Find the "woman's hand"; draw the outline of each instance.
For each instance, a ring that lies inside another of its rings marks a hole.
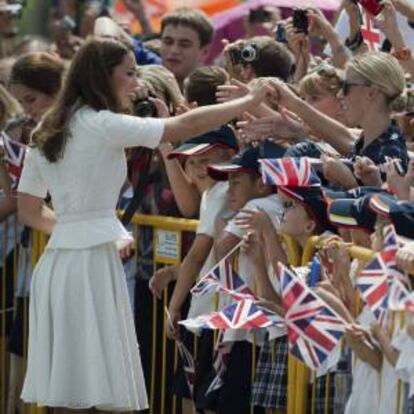
[[[316,35],[321,35],[319,34],[326,35],[334,30],[331,24],[319,8],[312,7],[307,9],[307,13],[309,21],[309,32],[311,36]]]
[[[271,137],[276,138],[290,140],[295,140],[305,135],[303,125],[299,118],[294,114],[282,108],[280,112],[271,116],[260,118],[256,118],[248,114],[244,118],[245,120],[237,123],[237,125],[245,142],[261,141]]]
[[[410,191],[411,187],[414,187],[414,160],[410,160],[408,166],[407,172],[405,176],[401,176],[398,172],[395,166],[395,164],[391,159],[386,161],[388,161],[386,166],[387,182],[389,188],[399,200],[410,200]]]
[[[148,100],[152,102],[155,106],[157,111],[157,117],[160,118],[166,118],[170,117],[170,114],[167,106],[165,102],[162,100],[158,98],[149,97]]]
[[[355,176],[361,180],[365,186],[376,186],[381,187],[382,183],[380,171],[378,167],[370,158],[366,157],[357,157],[354,166],[354,172]]]
[[[343,187],[348,189],[356,187],[357,183],[351,171],[344,163],[337,159],[323,155],[322,154],[323,168],[323,173],[326,179],[332,183]]]
[[[121,259],[125,260],[130,258],[135,252],[136,247],[135,246],[135,240],[131,241],[126,246],[119,250],[119,252]]]
[[[251,91],[247,85],[236,79],[231,79],[230,84],[220,85],[217,87],[216,98],[218,103],[226,102],[242,97],[248,94]]]
[[[288,18],[285,24],[287,43],[289,50],[296,56],[296,60],[303,59],[309,61],[310,59],[310,43],[308,35],[302,32],[298,32],[296,28],[293,25],[293,18]]]
[[[272,94],[275,100],[277,100],[278,104],[283,107],[289,110],[294,112],[294,106],[297,101],[300,101],[300,98],[290,89],[286,83],[281,80],[277,78],[269,78],[270,85],[272,89]]]

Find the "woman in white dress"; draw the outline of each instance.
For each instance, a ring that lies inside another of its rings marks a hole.
[[[130,247],[132,239],[115,216],[115,206],[126,175],[125,148],[136,146],[155,148],[162,142],[184,140],[208,131],[227,122],[243,112],[259,104],[269,89],[264,81],[245,97],[226,103],[197,109],[176,117],[166,119],[138,118],[122,113],[130,107],[137,86],[135,56],[126,45],[113,40],[93,39],[86,42],[74,57],[59,97],[32,136],[33,145],[28,153],[19,186],[18,210],[20,218],[25,224],[51,235],[48,245],[34,271],[30,302],[28,367],[22,397],[24,401],[60,409],[56,411],[97,409],[111,411],[146,410],[148,404],[141,364],[119,251]],[[42,200],[50,193],[54,210],[47,207]]]

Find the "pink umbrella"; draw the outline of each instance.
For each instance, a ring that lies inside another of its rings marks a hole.
[[[233,41],[244,37],[244,31],[243,20],[250,10],[255,9],[261,6],[275,6],[283,9],[283,15],[290,15],[292,8],[318,7],[331,19],[340,6],[342,0],[253,0],[249,0],[233,8],[211,16],[212,21],[216,31],[208,61],[210,64],[219,55],[222,49],[222,39],[226,39]]]

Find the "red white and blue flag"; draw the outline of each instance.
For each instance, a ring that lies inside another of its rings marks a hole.
[[[192,355],[188,349],[182,341],[178,340],[177,345],[181,358],[183,362],[183,367],[186,380],[188,386],[192,397],[193,396],[195,379],[196,371],[195,366],[195,362]]]
[[[229,258],[224,258],[211,269],[206,275],[202,277],[196,285],[191,289],[191,293],[195,296],[201,296],[212,291],[219,291],[228,294],[236,300],[249,299],[253,299],[254,295],[252,291],[244,281],[234,269]]]
[[[215,352],[213,360],[213,365],[216,375],[207,390],[206,395],[213,391],[219,389],[223,384],[223,376],[227,369],[229,355],[231,351],[233,346],[233,342],[224,342],[224,331],[220,331],[217,337],[217,340],[215,348]]]
[[[280,263],[279,266],[279,271],[282,289],[282,299],[288,335],[290,350],[293,355],[302,361],[309,367],[315,370],[321,367],[323,363],[334,349],[342,336],[345,329],[345,323],[341,317],[334,311],[300,279],[296,273]]]
[[[386,267],[382,259],[380,254],[377,254],[374,259],[367,263],[365,267],[358,276],[356,284],[364,300],[377,318],[379,320],[386,309],[388,300],[389,286]]]
[[[390,288],[388,300],[388,308],[393,311],[409,311],[414,312],[414,292],[410,292],[407,288],[405,284],[401,283],[402,282],[396,279],[392,284]]]
[[[405,285],[409,285],[409,282],[407,274],[399,269],[396,265],[396,256],[399,246],[397,239],[397,235],[394,226],[391,224],[384,228],[383,234],[384,244],[384,248],[381,252],[380,255],[385,266],[386,270],[387,278],[390,285],[396,280],[398,280]]]
[[[284,324],[284,320],[276,314],[271,312],[259,305],[253,300],[249,299],[245,299],[232,303],[225,307],[220,311],[214,312],[208,315],[201,315],[197,317],[178,322],[190,330],[201,329],[226,330],[231,329],[246,330],[262,328],[267,328],[273,326]]]
[[[320,181],[312,167],[310,159],[306,157],[298,158],[293,158],[285,157],[287,158],[271,159],[260,159],[259,161],[261,168],[263,182],[269,185],[284,186],[303,187],[320,186]]]
[[[18,183],[22,172],[24,160],[26,152],[27,147],[23,144],[13,140],[4,132],[1,134],[1,138],[4,150],[4,158],[7,164],[7,169],[9,176],[11,180],[11,188],[13,191],[17,190]]]

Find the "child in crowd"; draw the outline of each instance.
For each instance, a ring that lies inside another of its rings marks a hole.
[[[282,212],[282,206],[278,195],[272,193],[272,188],[261,180],[258,158],[267,158],[273,154],[266,152],[261,152],[260,148],[247,147],[230,161],[230,163],[209,166],[209,175],[216,180],[228,180],[229,184],[228,196],[231,210],[237,214],[229,220],[222,220],[217,224],[218,230],[215,240],[215,246],[216,262],[225,257],[243,238],[248,233],[238,223],[238,219],[247,210],[262,211],[272,218],[268,223],[270,227],[275,230],[279,227],[279,222]],[[251,397],[252,364],[245,362],[253,360],[253,349],[250,342],[259,343],[263,341],[263,337],[254,333],[232,330],[227,330],[223,336],[223,342],[233,342],[228,358],[227,368],[223,378],[223,386],[219,389],[216,412],[221,413],[248,413],[250,409]],[[252,291],[256,291],[255,271],[252,261],[242,249],[238,255],[235,266],[240,276]],[[230,395],[240,395],[236,400],[232,400]]]
[[[214,264],[212,249],[215,232],[215,223],[218,217],[225,213],[228,207],[227,202],[227,193],[228,187],[226,183],[216,182],[207,174],[207,165],[228,160],[237,148],[237,140],[231,128],[226,125],[217,130],[189,140],[170,153],[169,157],[179,157],[184,158],[187,166],[191,166],[192,173],[196,178],[200,189],[204,189],[200,207],[200,223],[197,230],[196,237],[187,255],[179,268],[177,282],[169,304],[169,309],[172,325],[167,323],[167,333],[170,338],[177,338],[180,334],[176,323],[181,319],[182,308],[188,294],[198,275],[204,275]],[[212,336],[207,332],[202,335],[199,341],[198,368],[195,386],[195,393],[197,393],[197,386],[203,374],[203,366],[211,364],[212,346]],[[212,295],[206,295],[200,298],[192,299],[188,316],[193,316],[214,311]],[[184,412],[191,412],[192,408],[191,398],[181,366],[178,372],[175,390],[177,396],[185,399],[184,406]],[[183,335],[191,336],[187,332]]]

